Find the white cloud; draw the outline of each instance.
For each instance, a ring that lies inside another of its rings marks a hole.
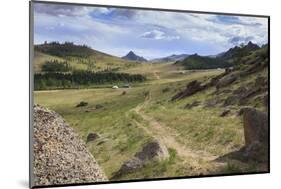
[[[232,23],[222,22],[217,22],[217,15],[201,14],[180,13],[168,12],[144,11],[138,11],[136,18],[136,22],[145,25],[154,25],[160,27],[172,29],[174,33],[178,36],[183,39],[190,39],[196,41],[201,41],[219,43],[224,47],[228,47],[233,44],[230,43],[230,39],[234,37],[238,37],[251,38],[255,42],[259,44],[266,43],[267,41],[267,34],[268,28],[267,23],[267,19],[265,18],[248,17],[234,16],[238,22]],[[147,33],[147,35],[152,35],[151,33]]]
[[[181,37],[177,36],[168,35],[162,31],[157,30],[153,30],[151,31],[145,32],[139,36],[142,38],[144,38],[158,40],[164,39],[169,40],[179,39]]]

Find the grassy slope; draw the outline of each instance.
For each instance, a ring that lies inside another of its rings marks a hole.
[[[46,61],[56,60],[60,61],[64,61],[62,60],[64,59],[50,55],[36,51],[35,50],[34,57],[34,67],[33,67],[35,72],[40,72],[43,64],[45,64]]]
[[[34,62],[34,68],[35,72],[40,72],[41,70],[42,65],[47,61],[55,60],[62,61],[66,60],[71,66],[74,70],[87,70],[88,68],[87,62],[91,61],[95,61],[95,67],[92,69],[95,71],[102,71],[106,69],[125,69],[133,67],[137,64],[139,64],[139,63],[132,61],[125,60],[120,58],[108,55],[102,53],[98,53],[98,51],[86,58],[76,57],[59,57],[51,55],[37,51],[35,51]]]

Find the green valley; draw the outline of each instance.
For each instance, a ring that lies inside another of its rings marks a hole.
[[[268,67],[267,46],[257,49],[253,49],[248,53],[231,56],[231,68],[221,69],[221,65],[216,59],[206,62],[206,58],[198,59],[193,63],[195,67],[187,67],[181,63],[168,62],[162,63],[141,62],[126,60],[93,50],[85,46],[77,46],[68,43],[62,46],[55,44],[45,44],[35,47],[35,57],[34,64],[35,74],[40,74],[48,76],[42,69],[46,61],[67,62],[71,70],[61,73],[60,77],[80,71],[90,74],[85,77],[92,78],[100,77],[100,82],[91,82],[74,85],[73,78],[70,79],[69,87],[42,88],[34,91],[34,102],[58,112],[82,138],[86,142],[88,148],[105,172],[108,178],[112,180],[120,180],[205,175],[227,174],[266,171],[268,168],[265,160],[240,159],[229,155],[242,149],[245,145],[243,122],[243,117],[240,110],[247,107],[253,107],[261,111],[267,111],[268,85]],[[169,157],[163,161],[151,161],[140,168],[130,172],[117,175],[116,173],[125,162],[133,158],[145,145],[154,140],[160,141],[168,150]],[[95,141],[87,142],[87,138],[90,133],[97,133],[99,137]],[[111,74],[111,80],[105,80],[100,74],[104,73]],[[213,64],[207,67],[196,67],[202,65]],[[133,77],[140,77],[141,79],[129,80]],[[51,45],[57,47],[53,49]],[[56,48],[60,48],[57,52]]]

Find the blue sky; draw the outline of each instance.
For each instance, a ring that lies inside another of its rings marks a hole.
[[[210,55],[217,54],[224,51],[233,46],[251,41],[260,45],[267,43],[268,33],[267,18],[260,18],[236,16],[227,16],[211,14],[205,14],[185,13],[130,9],[91,7],[67,5],[35,3],[34,20],[34,36],[35,44],[39,44],[45,41],[73,42],[77,44],[85,44],[97,50],[120,57],[125,55],[131,50],[137,54],[146,58],[150,59],[168,56],[172,54],[178,54],[183,53],[190,54],[197,53],[203,55]]]

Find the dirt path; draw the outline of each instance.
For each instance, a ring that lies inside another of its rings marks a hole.
[[[172,148],[176,150],[178,155],[184,159],[184,160],[193,161],[193,164],[197,164],[198,166],[199,161],[205,161],[209,162],[214,160],[218,157],[205,152],[199,151],[195,151],[191,149],[188,148],[176,140],[176,139],[179,135],[176,131],[168,127],[162,123],[160,123],[152,117],[148,115],[147,115],[141,110],[146,106],[148,102],[147,100],[142,104],[133,109],[133,111],[143,118],[142,119],[148,124],[145,125],[135,120],[134,121],[137,125],[150,135],[152,136],[161,142],[169,148]]]

